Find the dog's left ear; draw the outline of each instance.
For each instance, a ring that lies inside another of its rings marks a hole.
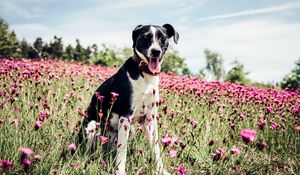
[[[143,26],[144,25],[139,24],[141,25],[135,26],[137,27],[133,30],[132,34],[133,46],[132,45],[133,49],[135,47],[137,38]]]
[[[169,38],[173,37],[174,42],[177,44],[178,43],[179,35],[175,30],[172,25],[168,24],[164,24],[163,27],[166,29],[168,37]]]

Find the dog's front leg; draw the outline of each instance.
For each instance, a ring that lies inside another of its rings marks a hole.
[[[124,117],[120,117],[118,125],[117,151],[116,163],[117,167],[117,174],[123,175],[127,174],[125,172],[125,168],[127,152],[127,145],[129,134],[130,128],[130,124],[129,119]]]
[[[145,137],[148,142],[149,142],[152,154],[156,155],[155,156],[156,165],[157,171],[161,174],[167,175],[171,174],[169,173],[163,168],[163,164],[162,159],[160,155],[160,149],[158,141],[158,133],[157,116],[157,108],[155,107],[154,106],[151,112],[151,116],[148,116],[145,122]]]

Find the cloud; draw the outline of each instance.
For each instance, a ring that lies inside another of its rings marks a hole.
[[[200,27],[185,31],[182,35],[179,46],[178,44],[180,54],[187,58],[187,62],[191,69],[196,72],[205,66],[205,57],[203,51],[206,48],[219,52],[224,57],[226,70],[230,69],[230,64],[236,57],[244,64],[247,71],[250,71],[250,79],[257,81],[272,81],[279,82],[292,68],[296,59],[300,56],[300,51],[298,47],[300,44],[300,24],[281,21],[270,19],[261,19],[259,20],[253,20],[241,21],[230,24],[221,25],[214,25],[210,24],[200,28]]]
[[[300,7],[300,2],[294,2],[296,3],[291,3],[283,4],[278,6],[266,7],[268,8],[252,9],[248,10],[234,13],[230,13],[221,15],[212,16],[204,17],[197,20],[199,21],[214,20],[231,18],[235,17],[244,16],[261,14],[278,12],[283,11],[294,9],[299,9]]]

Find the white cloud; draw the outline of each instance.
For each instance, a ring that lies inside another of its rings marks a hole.
[[[268,13],[272,13],[276,12],[289,10],[292,9],[296,9],[300,8],[300,2],[294,2],[296,3],[291,3],[283,4],[278,6],[266,7],[268,8],[252,9],[248,10],[234,13],[230,13],[221,15],[212,16],[204,17],[197,20],[199,21],[211,20],[220,19],[224,19],[236,17],[243,16],[261,14]]]
[[[298,47],[300,44],[300,23],[289,23],[281,21],[271,20],[266,19],[264,20],[249,20],[220,26],[216,25],[208,25],[205,27],[199,28],[195,28],[189,31],[184,31],[182,35],[180,43],[178,46],[181,54],[187,58],[187,62],[194,72],[196,72],[205,65],[205,58],[203,52],[204,48],[208,48],[218,52],[224,57],[225,65],[228,71],[230,63],[237,57],[245,66],[248,71],[250,71],[250,78],[256,81],[273,81],[277,82],[281,80],[283,76],[291,70],[294,65],[295,60],[300,56],[300,50]]]

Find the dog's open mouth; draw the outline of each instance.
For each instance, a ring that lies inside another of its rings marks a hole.
[[[149,60],[148,67],[150,71],[154,74],[159,73],[161,68],[159,61],[159,58],[150,58]]]

